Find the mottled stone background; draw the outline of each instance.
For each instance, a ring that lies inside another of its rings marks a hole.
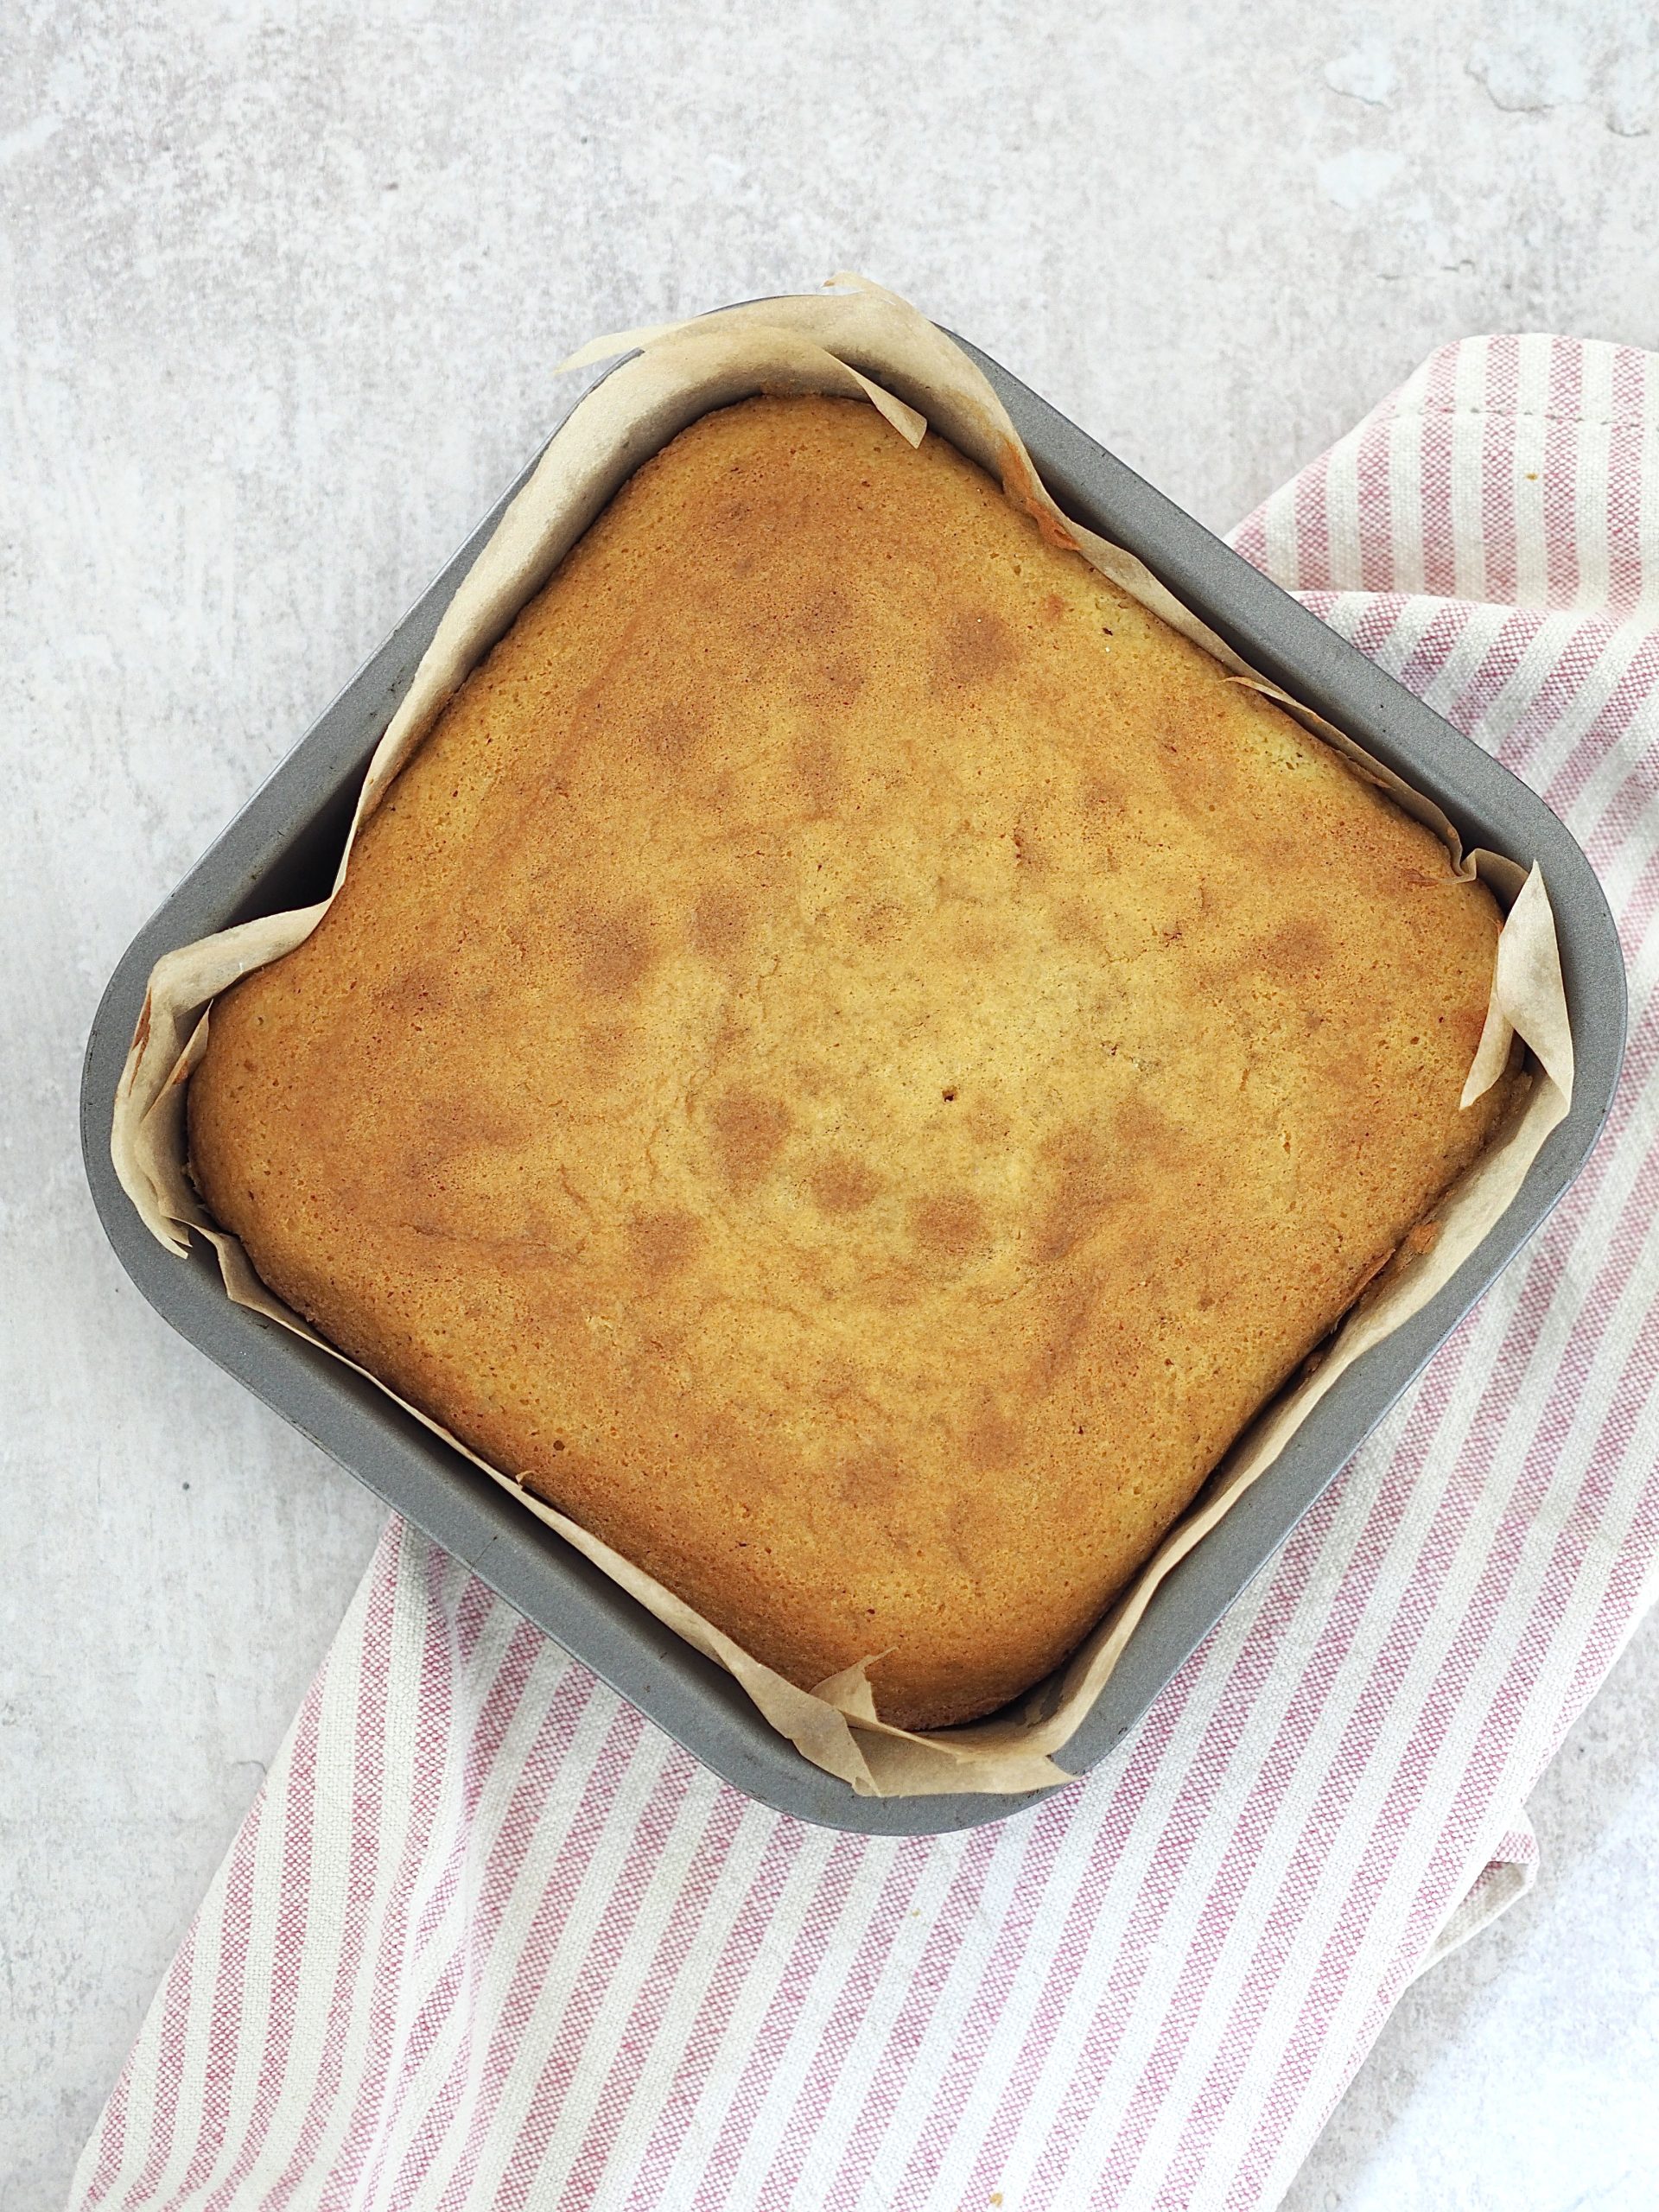
[[[168,1332],[124,1281],[92,1221],[74,1147],[78,1056],[103,978],[143,917],[452,550],[562,408],[553,362],[588,334],[863,268],[975,337],[1210,524],[1229,525],[1445,340],[1477,330],[1547,328],[1659,346],[1659,29],[1648,0],[1404,0],[1389,9],[1321,0],[1092,5],[1052,0],[563,5],[13,0],[0,19],[0,562],[5,1132],[0,1141],[4,1578],[0,1578],[0,2202],[10,2212],[53,2207],[162,1966],[248,1801],[369,1552],[379,1515],[357,1486]],[[1645,2208],[1659,2201],[1659,1634],[1630,1653],[1534,1801],[1546,1870],[1533,1898],[1409,1995],[1289,2200],[1299,2212]]]

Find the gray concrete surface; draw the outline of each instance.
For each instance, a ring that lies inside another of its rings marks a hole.
[[[919,0],[914,5],[479,3],[15,0],[0,23],[0,730],[7,828],[0,1042],[11,1106],[0,1141],[5,1573],[0,1579],[0,2205],[53,2207],[166,1958],[247,1802],[370,1549],[378,1516],[365,1495],[166,1332],[105,1252],[79,1179],[73,1112],[79,1044],[104,976],[136,925],[467,529],[559,408],[553,362],[592,332],[864,268],[976,338],[1211,524],[1229,524],[1449,336],[1542,327],[1659,346],[1659,32],[1645,0],[1141,4]],[[1659,1635],[1641,1637],[1537,1796],[1545,1878],[1510,1920],[1412,1992],[1290,2196],[1293,2207],[1482,2212],[1648,2206],[1659,2198],[1659,1907],[1651,1872],[1659,1815]]]

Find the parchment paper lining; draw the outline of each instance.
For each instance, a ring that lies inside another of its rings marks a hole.
[[[864,1661],[806,1692],[761,1664],[667,1590],[409,1407],[658,1618],[734,1675],[762,1713],[805,1758],[867,1796],[1025,1791],[1071,1778],[1057,1757],[1089,1711],[1164,1575],[1221,1519],[1353,1362],[1429,1301],[1501,1216],[1572,1097],[1573,1051],[1551,910],[1541,876],[1491,852],[1464,853],[1445,814],[1348,738],[1252,671],[1135,559],[1059,513],[993,389],[956,346],[907,303],[858,277],[839,276],[825,294],[785,298],[594,341],[563,365],[572,368],[641,348],[578,404],[461,584],[369,766],[334,887],[344,876],[358,830],[458,687],[636,467],[702,412],[763,391],[862,394],[914,445],[931,425],[998,478],[1046,531],[1338,749],[1442,838],[1457,874],[1484,879],[1507,909],[1485,1025],[1462,1099],[1467,1106],[1498,1077],[1517,1033],[1530,1051],[1525,1097],[1480,1157],[1351,1310],[1311,1373],[1273,1403],[1240,1438],[1203,1495],[1065,1667],[1003,1715],[943,1732],[912,1734],[876,1718]],[[205,1046],[211,1001],[233,982],[302,943],[327,911],[327,902],[248,922],[164,956],[156,964],[117,1097],[111,1150],[119,1179],[154,1236],[182,1257],[192,1231],[213,1243],[229,1296],[343,1358],[261,1284],[239,1243],[208,1220],[188,1178],[183,1089]]]

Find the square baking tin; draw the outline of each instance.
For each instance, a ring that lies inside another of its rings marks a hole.
[[[175,1258],[150,1236],[115,1179],[109,1147],[114,1096],[153,965],[161,954],[247,918],[321,898],[331,883],[364,770],[443,613],[518,485],[515,484],[426,593],[131,942],[104,994],[87,1044],[81,1095],[82,1146],[94,1201],[112,1245],[137,1287],[175,1326],[718,1774],[752,1797],[811,1822],[866,1834],[938,1833],[1008,1816],[1050,1793],[868,1799],[810,1764],[766,1725],[731,1677],[676,1637],[461,1456],[340,1362],[226,1297],[213,1253],[198,1239],[188,1259]],[[1541,866],[1554,911],[1576,1050],[1575,1097],[1501,1220],[1435,1299],[1343,1376],[1273,1465],[1162,1582],[1089,1717],[1058,1757],[1070,1770],[1086,1772],[1117,1745],[1568,1186],[1592,1147],[1611,1103],[1624,1049],[1625,991],[1618,942],[1605,898],[1582,850],[1555,816],[1518,780],[995,362],[963,344],[999,393],[1059,507],[1139,558],[1255,669],[1352,736],[1446,810],[1467,842]]]

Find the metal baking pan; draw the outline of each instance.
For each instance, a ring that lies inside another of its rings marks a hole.
[[[113,1176],[109,1143],[114,1093],[154,963],[162,953],[246,918],[320,898],[331,881],[362,772],[446,607],[515,490],[517,484],[129,946],[104,994],[87,1044],[81,1096],[83,1151],[94,1200],[111,1242],[137,1287],[175,1326],[727,1781],[766,1804],[829,1827],[876,1834],[944,1833],[1010,1815],[1048,1793],[866,1799],[804,1760],[766,1724],[730,1678],[663,1626],[461,1457],[344,1365],[226,1298],[211,1251],[177,1260],[149,1235]],[[1597,880],[1575,840],[1537,796],[1011,375],[970,346],[964,347],[999,392],[1061,509],[1137,556],[1256,669],[1342,728],[1441,806],[1467,841],[1542,867],[1555,913],[1577,1054],[1575,1098],[1499,1223],[1433,1300],[1342,1376],[1270,1469],[1161,1584],[1091,1713],[1060,1757],[1068,1769],[1084,1772],[1113,1750],[1561,1195],[1583,1165],[1607,1114],[1618,1074],[1624,1033],[1624,978],[1616,931]]]

